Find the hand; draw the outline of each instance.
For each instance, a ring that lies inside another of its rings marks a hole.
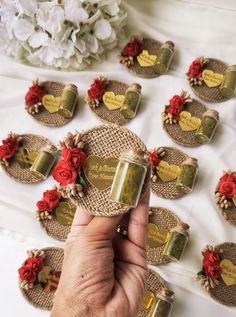
[[[146,250],[146,235],[148,219],[149,201],[149,191],[143,199],[137,208],[133,209],[130,213],[123,216],[109,217],[95,217],[91,216],[81,209],[77,209],[72,227],[66,243],[62,273],[55,299],[52,311],[52,317],[137,317],[140,306],[142,302],[147,271]],[[116,231],[118,224],[126,224],[128,228],[128,236],[126,237]]]

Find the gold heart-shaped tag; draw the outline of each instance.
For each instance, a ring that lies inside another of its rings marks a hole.
[[[180,169],[180,167],[176,165],[172,164],[169,164],[168,162],[161,160],[157,168],[157,173],[160,178],[163,182],[166,182],[171,181],[176,179],[179,173]]]
[[[155,304],[156,298],[153,292],[149,291],[150,290],[145,290],[143,299],[142,308],[143,309],[148,309],[153,308],[151,307]]]
[[[227,286],[236,285],[236,265],[229,260],[227,259],[223,259],[220,264],[220,266],[222,269],[222,271],[221,276],[224,282]]]
[[[108,110],[116,110],[122,107],[122,106],[124,102],[125,96],[123,95],[115,95],[114,92],[108,91],[103,96],[103,102],[105,106],[106,106]]]
[[[222,83],[224,76],[223,74],[213,72],[212,70],[206,69],[202,72],[202,77],[206,85],[210,88],[218,86]]]
[[[60,202],[58,206],[57,206],[55,210],[56,218],[59,223],[63,225],[71,225],[73,221],[76,209],[76,207],[68,202]]]
[[[42,103],[44,107],[49,113],[53,113],[58,112],[61,100],[61,97],[54,97],[56,96],[45,94],[42,99]]]
[[[15,159],[17,163],[18,163],[20,167],[24,169],[25,168],[30,168],[39,154],[40,153],[36,152],[30,151],[26,148],[21,147],[17,153],[16,152]]]
[[[155,55],[151,55],[147,50],[143,50],[142,53],[137,56],[137,58],[138,62],[141,67],[152,67],[155,63],[157,56]]]
[[[148,226],[148,230],[147,239],[149,247],[154,248],[160,247],[161,246],[165,244],[167,239],[168,234],[168,230],[167,230],[164,228],[158,228],[155,224],[151,223],[149,223]]]
[[[180,116],[179,125],[182,131],[192,131],[197,130],[201,123],[201,120],[198,118],[193,116],[192,117],[190,113],[186,111],[182,111],[180,114]]]
[[[86,162],[83,170],[86,178],[91,185],[95,187],[99,190],[104,190],[112,185],[118,162],[118,159],[112,157],[106,158],[108,159],[103,159],[98,156],[94,155],[90,155],[86,160]]]

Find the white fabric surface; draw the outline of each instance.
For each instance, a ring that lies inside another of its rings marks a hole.
[[[236,40],[235,22],[236,18],[236,2],[232,0],[187,0],[130,0],[124,2],[129,14],[127,38],[132,34],[148,35],[161,41],[172,39],[176,44],[176,53],[169,74],[156,79],[139,79],[128,73],[116,60],[119,49],[107,54],[102,63],[93,65],[90,69],[82,72],[61,72],[35,68],[17,63],[2,55],[0,57],[0,139],[4,138],[9,131],[13,130],[17,133],[36,133],[49,138],[55,145],[71,130],[89,128],[100,123],[84,103],[83,99],[91,82],[98,74],[130,83],[137,81],[143,86],[143,97],[139,115],[126,126],[141,137],[149,148],[156,146],[176,146],[161,128],[161,113],[168,100],[183,89],[189,90],[185,75],[188,66],[194,58],[203,55],[221,59],[230,64],[235,64],[236,50],[235,44]],[[235,127],[236,111],[234,99],[221,104],[207,104],[220,112],[221,121],[212,143],[193,149],[177,147],[185,152],[198,158],[200,167],[197,183],[193,193],[181,199],[174,201],[166,200],[151,196],[152,206],[163,206],[172,210],[191,226],[191,239],[181,262],[155,268],[172,286],[176,294],[175,308],[172,317],[206,317],[210,315],[217,317],[235,317],[235,309],[222,306],[212,300],[193,279],[194,274],[201,268],[201,250],[208,243],[216,244],[228,241],[236,241],[236,229],[226,222],[217,210],[214,201],[214,189],[222,170],[228,168],[235,169],[236,149]],[[45,235],[34,218],[35,202],[40,198],[43,191],[49,188],[54,183],[52,177],[37,185],[25,185],[16,183],[10,179],[0,169],[0,247],[1,251],[0,266],[0,315],[6,317],[20,316],[29,317],[49,316],[49,313],[34,308],[23,299],[17,286],[17,269],[25,257],[25,252],[28,248],[48,246],[63,245]],[[51,129],[38,124],[24,111],[24,95],[34,78],[42,80],[54,80],[77,84],[80,92],[80,102],[78,114],[67,126]]]

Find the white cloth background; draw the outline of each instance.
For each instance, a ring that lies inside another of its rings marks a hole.
[[[236,2],[232,0],[194,0],[129,0],[124,2],[129,14],[127,39],[132,34],[148,35],[161,41],[172,39],[176,44],[176,52],[169,74],[156,79],[139,79],[130,74],[117,62],[116,56],[121,49],[116,49],[105,56],[102,63],[96,64],[82,72],[61,72],[35,68],[17,63],[4,56],[0,56],[0,139],[4,138],[9,131],[13,130],[17,133],[35,133],[49,138],[56,145],[70,130],[90,128],[101,123],[82,101],[93,78],[100,74],[112,79],[122,80],[129,84],[136,81],[141,83],[143,90],[143,97],[140,110],[136,118],[126,126],[141,137],[149,148],[156,146],[176,146],[163,131],[161,125],[161,113],[168,100],[183,89],[189,90],[185,75],[188,65],[197,57],[203,55],[221,59],[230,64],[236,64],[236,33],[235,29],[236,13]],[[193,279],[194,274],[201,268],[201,250],[208,243],[216,244],[228,241],[236,241],[236,228],[227,223],[216,208],[214,201],[214,189],[223,169],[230,168],[235,170],[236,149],[235,126],[236,115],[235,98],[220,104],[207,104],[220,112],[221,121],[213,141],[211,144],[192,149],[177,146],[178,148],[199,159],[200,170],[196,186],[193,193],[181,199],[174,201],[157,198],[151,195],[151,206],[163,206],[172,210],[191,226],[191,235],[190,242],[181,262],[155,268],[172,286],[176,294],[175,308],[172,317],[206,317],[210,315],[217,317],[235,317],[235,309],[222,306],[212,300]],[[44,190],[48,189],[54,183],[52,177],[37,185],[25,185],[16,183],[5,175],[1,169],[0,174],[0,300],[1,316],[8,317],[18,316],[31,317],[49,316],[49,313],[34,308],[23,299],[17,286],[17,269],[25,258],[25,252],[28,248],[64,245],[46,236],[34,218],[35,204]],[[24,111],[24,96],[32,80],[38,78],[42,80],[52,80],[75,83],[79,87],[80,103],[77,116],[66,126],[59,128],[47,128],[38,124]]]

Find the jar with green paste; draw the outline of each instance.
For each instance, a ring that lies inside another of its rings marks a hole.
[[[189,237],[189,227],[188,225],[184,223],[180,223],[174,228],[169,233],[165,247],[163,251],[163,256],[167,258],[172,261],[179,261],[183,253],[188,241]]]
[[[201,124],[196,133],[195,136],[196,141],[201,144],[206,144],[210,142],[214,134],[219,121],[219,112],[213,109],[210,109],[205,112],[204,113],[201,122]]]
[[[127,90],[125,94],[125,97],[124,102],[120,110],[123,116],[128,119],[131,119],[135,117],[137,113],[139,106],[141,98],[141,90],[142,86],[137,83],[133,83]]]
[[[151,317],[169,317],[171,313],[173,306],[173,302],[174,292],[166,288],[162,288],[160,292],[161,293],[156,294],[157,300],[157,302],[153,313]]]
[[[47,146],[41,150],[39,154],[33,163],[30,169],[31,173],[42,180],[46,179],[48,176],[56,160],[55,151],[56,149],[52,146]]]
[[[161,75],[166,73],[168,70],[172,61],[174,53],[174,48],[175,46],[173,42],[169,41],[168,41],[161,45],[160,50],[160,51],[153,66],[153,68],[156,73]]]
[[[181,165],[180,169],[176,182],[176,186],[177,190],[178,190],[185,193],[190,193],[193,189],[198,171],[198,163],[197,159],[190,157],[188,157]]]
[[[77,103],[78,101],[78,91],[76,86],[72,84],[68,84],[63,90],[61,98],[61,102],[59,108],[58,113],[65,118],[68,119],[72,117]]]
[[[223,97],[230,98],[235,94],[236,88],[236,65],[231,65],[233,66],[230,66],[226,69],[223,81],[220,88],[220,92]]]
[[[149,158],[146,152],[135,150],[128,150],[121,153],[112,185],[109,197],[110,200],[131,207],[136,207],[139,201],[144,182],[146,176],[149,163]]]

